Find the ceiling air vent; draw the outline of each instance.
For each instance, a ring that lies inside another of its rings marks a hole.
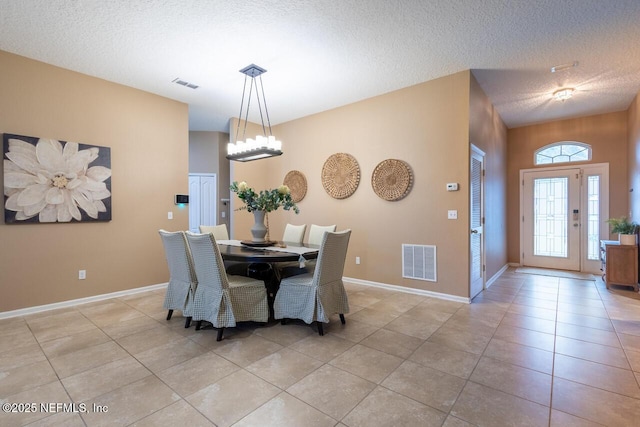
[[[185,86],[192,89],[197,89],[199,86],[188,82],[180,79],[181,78],[177,78],[172,81],[173,82],[180,85]]]
[[[436,246],[430,245],[418,245],[402,244],[402,251],[403,277],[428,281],[437,281],[436,268]]]

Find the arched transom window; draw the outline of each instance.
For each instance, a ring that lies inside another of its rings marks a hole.
[[[573,141],[562,141],[556,143],[550,144],[537,150],[534,155],[534,161],[535,165],[587,161],[591,160],[592,150],[589,144]]]

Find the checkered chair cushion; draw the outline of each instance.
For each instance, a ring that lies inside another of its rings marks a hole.
[[[329,323],[329,315],[349,313],[349,308],[347,296],[342,280],[347,249],[351,230],[339,232],[328,232],[324,234],[321,245],[316,267],[313,275],[309,273],[282,279],[274,304],[275,319],[300,319],[310,324],[314,321]]]
[[[221,255],[213,234],[197,234],[187,233],[186,237],[192,253],[196,274],[199,279],[194,297],[191,315],[194,321],[204,320],[212,323],[215,328],[234,327],[238,321],[248,321],[267,322],[269,314],[266,289],[262,281],[240,276],[227,276]]]
[[[169,310],[173,310],[177,309],[183,311],[183,316],[189,316],[194,293],[197,286],[197,280],[193,265],[193,260],[186,240],[185,233],[181,231],[174,232],[170,232],[163,230],[159,230],[165,251],[170,277],[164,302],[163,307]]]

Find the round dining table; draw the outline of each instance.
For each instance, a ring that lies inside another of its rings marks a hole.
[[[238,263],[227,266],[227,273],[245,275],[256,279],[263,280],[267,291],[270,319],[273,320],[273,305],[276,294],[279,288],[281,278],[276,263],[296,262],[300,261],[300,254],[296,252],[284,252],[287,247],[295,247],[297,251],[300,247],[312,249],[312,251],[302,254],[305,260],[317,259],[319,252],[319,245],[300,245],[296,243],[292,243],[288,244],[284,242],[285,247],[278,250],[271,250],[267,248],[259,248],[246,245],[237,245],[218,243],[218,247],[220,251],[222,258],[225,262]]]
[[[226,261],[231,261],[253,263],[262,263],[271,264],[281,262],[285,262],[298,261],[300,256],[297,252],[286,252],[253,247],[245,245],[239,246],[234,245],[218,244],[222,258]],[[285,245],[298,248],[303,247],[317,250],[305,253],[304,258],[308,260],[317,258],[319,246],[315,245],[309,245],[287,244],[285,241]],[[286,251],[286,247],[281,249]]]

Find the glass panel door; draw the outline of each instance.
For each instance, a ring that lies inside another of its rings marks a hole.
[[[524,236],[523,265],[530,266],[580,271],[580,169],[566,169],[566,170],[539,172],[528,172],[524,174],[523,186],[524,202],[523,228]]]

